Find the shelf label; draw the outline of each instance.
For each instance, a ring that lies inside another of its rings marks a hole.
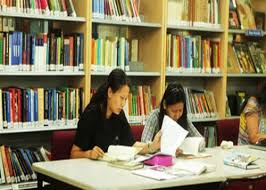
[[[250,30],[246,30],[245,34],[246,36],[259,37],[263,37],[264,33],[264,31],[263,30],[249,29]]]

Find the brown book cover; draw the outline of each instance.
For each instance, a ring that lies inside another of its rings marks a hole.
[[[256,29],[256,25],[253,11],[251,1],[249,0],[236,0],[237,7],[237,11],[241,25],[241,29]]]
[[[237,57],[233,49],[232,44],[229,43],[228,46],[228,54],[227,69],[227,73],[239,73],[241,72],[240,67],[238,63]]]
[[[6,183],[11,183],[11,181],[9,169],[8,163],[5,150],[5,146],[3,145],[0,147],[1,151],[2,159],[5,175],[6,179]]]

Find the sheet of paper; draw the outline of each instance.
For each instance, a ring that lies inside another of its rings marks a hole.
[[[155,166],[157,167],[145,168],[133,171],[132,173],[138,175],[149,178],[157,180],[166,180],[176,178],[176,176],[174,175],[169,174],[165,171],[164,171],[165,169],[159,166]]]
[[[177,122],[173,120],[169,117],[165,115],[163,120],[162,127],[161,146],[161,152],[165,154],[169,154],[170,155],[175,156],[176,149],[180,146],[187,135],[188,133],[188,131],[182,128]]]

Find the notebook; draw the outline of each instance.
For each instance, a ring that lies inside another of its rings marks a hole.
[[[266,139],[262,139],[259,141],[254,145],[249,145],[249,148],[258,149],[259,150],[266,151]]]
[[[248,145],[249,147],[250,148],[259,150],[266,151],[266,146],[260,145]]]

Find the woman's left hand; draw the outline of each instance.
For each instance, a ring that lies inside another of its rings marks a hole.
[[[155,152],[160,149],[161,134],[161,131],[157,132],[157,133],[154,138],[151,144],[153,152],[154,151]]]

